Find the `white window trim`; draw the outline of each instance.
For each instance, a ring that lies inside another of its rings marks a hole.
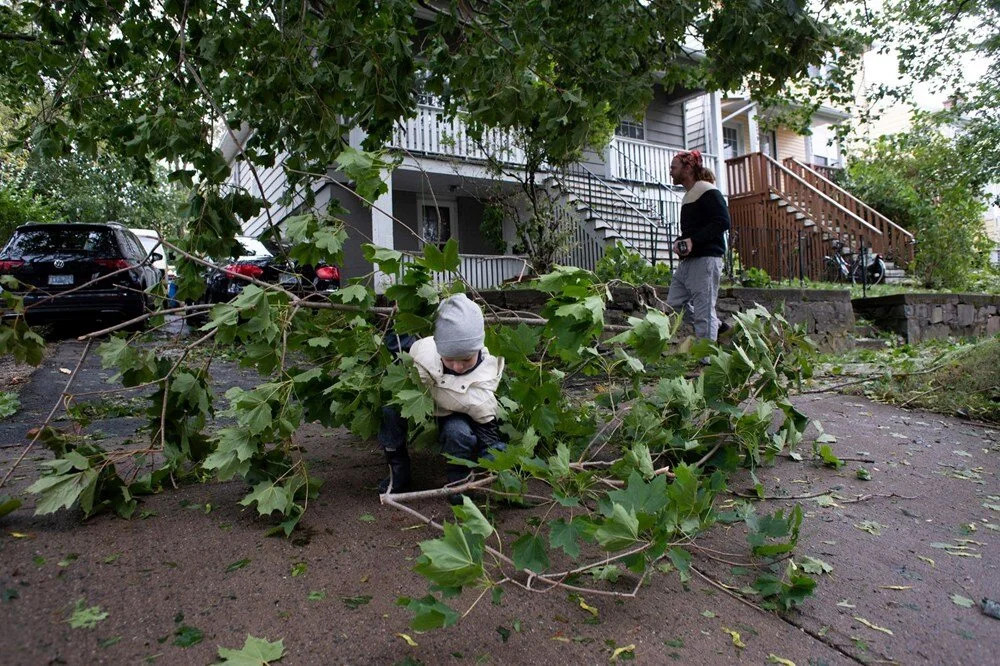
[[[623,117],[620,117],[614,131],[615,138],[622,138],[633,141],[640,141],[644,142],[648,141],[647,113],[644,111],[642,116],[638,123],[635,119],[627,119]],[[618,134],[618,130],[621,126],[623,121],[632,123],[636,125],[641,125],[643,137],[640,140],[632,137],[625,137]]]
[[[450,227],[450,238],[454,238],[457,242],[459,241],[458,228],[458,222],[457,199],[439,197],[435,198],[427,197],[418,197],[417,202],[417,221],[418,227],[417,231],[422,234],[423,214],[424,206],[435,207],[439,209],[445,208],[449,209]]]
[[[736,157],[746,154],[746,149],[744,136],[744,125],[741,121],[735,120],[725,121],[722,126],[723,130],[729,129],[737,131]]]

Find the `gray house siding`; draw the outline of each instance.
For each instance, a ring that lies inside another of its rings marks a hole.
[[[654,92],[654,97],[647,108],[645,119],[645,141],[675,147],[684,147],[684,116],[683,103],[670,100],[664,90],[657,86]]]
[[[368,243],[372,233],[371,216],[371,211],[362,204],[358,199],[337,188],[343,195],[339,197],[339,204],[347,211],[343,216],[348,236],[344,249],[344,261],[341,267],[342,283],[348,278],[357,277],[370,273],[373,269],[373,265],[364,259],[361,248],[362,244]],[[334,187],[330,185],[328,189]]]
[[[394,249],[401,251],[419,251],[419,242],[410,231],[418,229],[417,193],[408,191],[393,190],[393,215],[398,221],[393,221],[393,237]],[[410,229],[404,228],[404,224]]]
[[[711,138],[711,130],[709,126],[710,117],[707,95],[689,100],[684,103],[684,110],[686,118],[687,134],[686,140],[688,149],[695,149],[705,152],[710,152]]]
[[[497,254],[496,250],[489,245],[483,236],[481,228],[485,206],[482,202],[470,197],[457,197],[458,213],[459,250],[463,253],[474,254]]]

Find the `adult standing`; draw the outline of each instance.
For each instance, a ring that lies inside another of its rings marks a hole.
[[[671,174],[674,184],[683,186],[686,190],[680,210],[681,235],[674,243],[674,251],[682,258],[673,275],[668,295],[668,304],[676,310],[684,307],[684,319],[692,323],[697,337],[716,340],[720,323],[715,311],[725,249],[725,232],[730,229],[731,222],[727,204],[723,195],[714,184],[714,176],[703,165],[701,152],[694,150],[677,154],[671,162]]]

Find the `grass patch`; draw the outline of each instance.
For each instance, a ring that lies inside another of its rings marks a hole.
[[[1000,375],[996,372],[1000,364],[1000,336],[969,343],[937,343],[920,346],[905,345],[882,352],[867,352],[862,360],[875,363],[889,371],[880,379],[853,389],[854,393],[863,393],[873,399],[903,406],[917,407],[937,412],[957,415],[987,422],[1000,423]]]

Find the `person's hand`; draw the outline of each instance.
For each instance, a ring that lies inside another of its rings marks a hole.
[[[677,239],[674,243],[674,251],[680,256],[686,256],[693,251],[693,241],[689,238],[683,238],[681,239]],[[687,247],[685,252],[681,252],[679,246],[682,240],[685,242]]]

